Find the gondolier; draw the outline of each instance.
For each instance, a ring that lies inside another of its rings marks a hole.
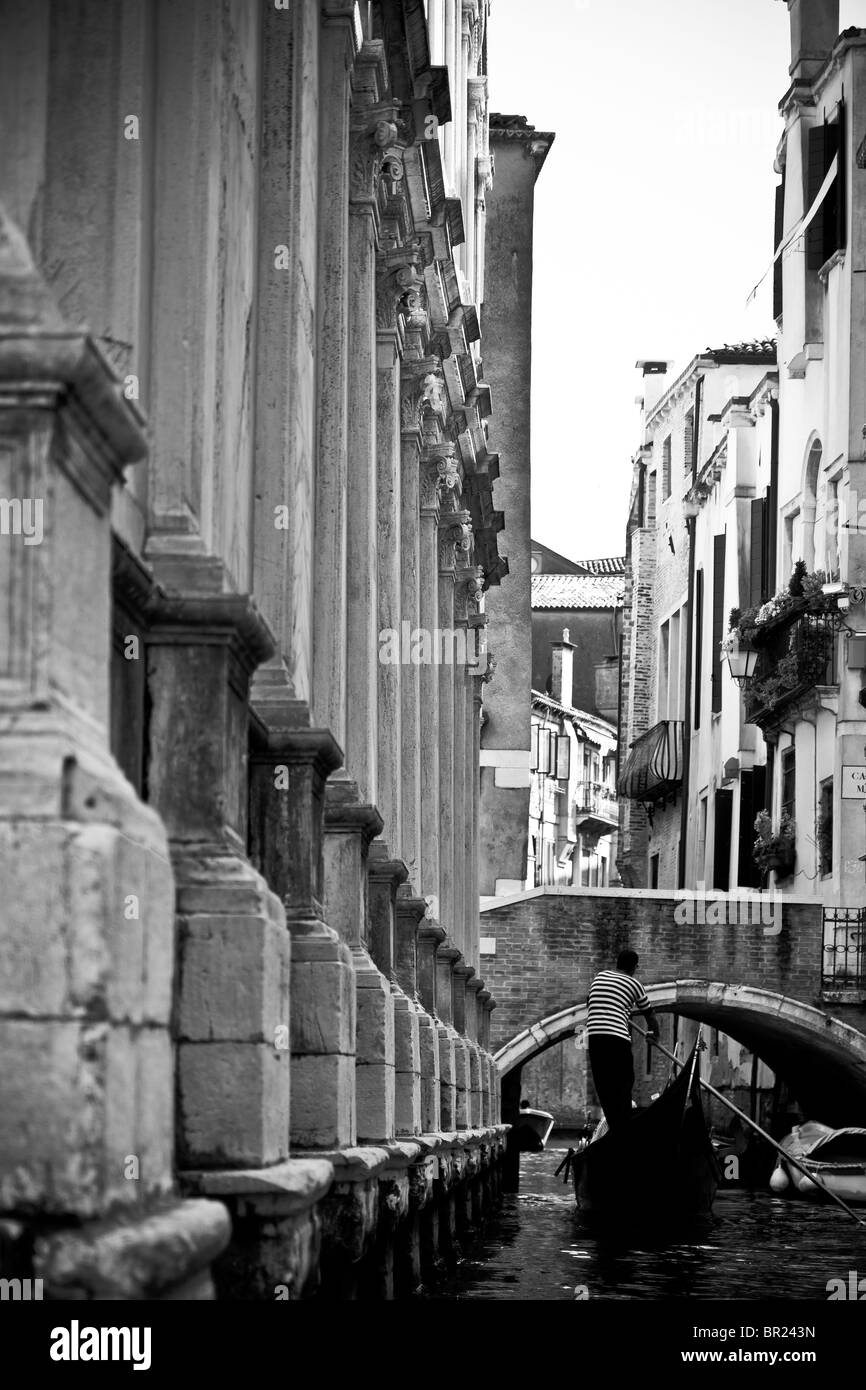
[[[629,1021],[632,1014],[644,1014],[651,1036],[658,1037],[659,1028],[649,1000],[641,984],[634,976],[639,958],[633,950],[625,949],[618,954],[615,970],[602,970],[592,981],[588,998],[587,1033],[589,1056],[595,1088],[609,1129],[613,1130],[630,1118],[634,1076]]]

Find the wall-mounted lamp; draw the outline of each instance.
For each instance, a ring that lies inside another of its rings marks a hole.
[[[728,663],[731,675],[741,688],[754,677],[759,655],[758,650],[740,641],[736,637],[727,640],[723,645],[723,650]]]

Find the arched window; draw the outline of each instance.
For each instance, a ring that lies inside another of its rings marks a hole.
[[[807,455],[802,492],[803,499],[801,516],[802,532],[801,554],[810,573],[816,568],[816,524],[818,480],[822,456],[822,446],[820,440],[816,437],[811,444]]]

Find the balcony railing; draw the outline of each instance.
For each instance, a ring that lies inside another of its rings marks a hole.
[[[816,686],[837,684],[837,626],[833,614],[800,612],[785,617],[755,639],[755,646],[760,641],[758,660],[754,676],[745,684],[746,719],[762,727],[770,726],[785,716],[785,712]]]
[[[585,781],[577,784],[575,796],[575,811],[578,816],[588,814],[600,814],[608,817],[613,821],[618,821],[618,801],[614,789],[606,784],[592,781]]]
[[[861,991],[866,990],[866,908],[825,907],[823,913],[824,932],[823,941],[823,990],[828,991],[854,990]]]
[[[617,793],[629,799],[644,802],[661,801],[674,794],[682,782],[683,768],[683,720],[662,720],[633,742],[617,784]]]

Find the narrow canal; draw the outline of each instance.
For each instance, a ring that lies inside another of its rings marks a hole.
[[[442,1299],[546,1301],[588,1299],[826,1299],[829,1279],[847,1279],[850,1269],[866,1273],[866,1232],[838,1207],[737,1188],[719,1189],[713,1227],[688,1243],[623,1246],[586,1231],[575,1208],[572,1188],[553,1175],[567,1148],[567,1136],[555,1135],[544,1154],[523,1155],[519,1193],[507,1195],[483,1238],[467,1251],[454,1277],[433,1296]]]

